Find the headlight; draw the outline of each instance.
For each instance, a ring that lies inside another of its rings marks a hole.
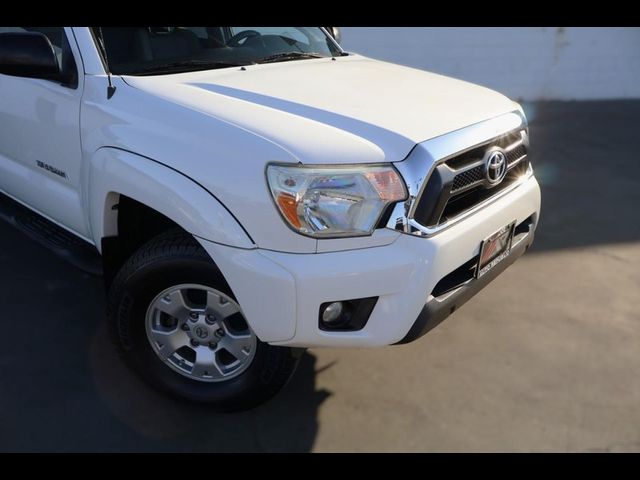
[[[273,198],[285,221],[295,230],[304,235],[320,238],[371,235],[387,205],[407,199],[406,186],[398,173],[391,165],[371,166],[357,166],[317,167],[270,165],[267,170],[267,179]]]

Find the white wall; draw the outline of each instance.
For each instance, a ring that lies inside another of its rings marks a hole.
[[[640,28],[522,27],[443,28],[423,27],[342,27],[342,46],[348,51],[449,75],[493,88],[515,99],[527,100],[554,99],[571,99],[640,98]]]

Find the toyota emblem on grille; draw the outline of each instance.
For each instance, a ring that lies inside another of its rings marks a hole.
[[[505,176],[507,171],[507,161],[505,155],[502,151],[497,150],[490,152],[485,162],[485,175],[487,180],[490,185],[495,185],[501,182]]]

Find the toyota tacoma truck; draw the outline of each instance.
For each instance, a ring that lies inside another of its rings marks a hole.
[[[229,411],[251,408],[276,394],[290,378],[305,347],[374,347],[412,342],[444,320],[522,255],[531,246],[540,211],[540,193],[528,155],[528,126],[521,106],[503,95],[474,84],[345,52],[328,27],[0,27],[0,216],[82,268],[103,274],[108,296],[107,316],[114,341],[127,364],[149,383],[173,395]]]

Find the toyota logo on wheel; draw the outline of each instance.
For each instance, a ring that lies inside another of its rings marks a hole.
[[[496,150],[491,152],[488,156],[485,162],[485,175],[487,180],[490,185],[495,185],[501,182],[505,176],[507,171],[507,162],[505,154],[501,151]]]
[[[208,337],[209,336],[209,332],[207,328],[200,326],[198,326],[194,328],[194,335],[200,339],[204,339]]]

